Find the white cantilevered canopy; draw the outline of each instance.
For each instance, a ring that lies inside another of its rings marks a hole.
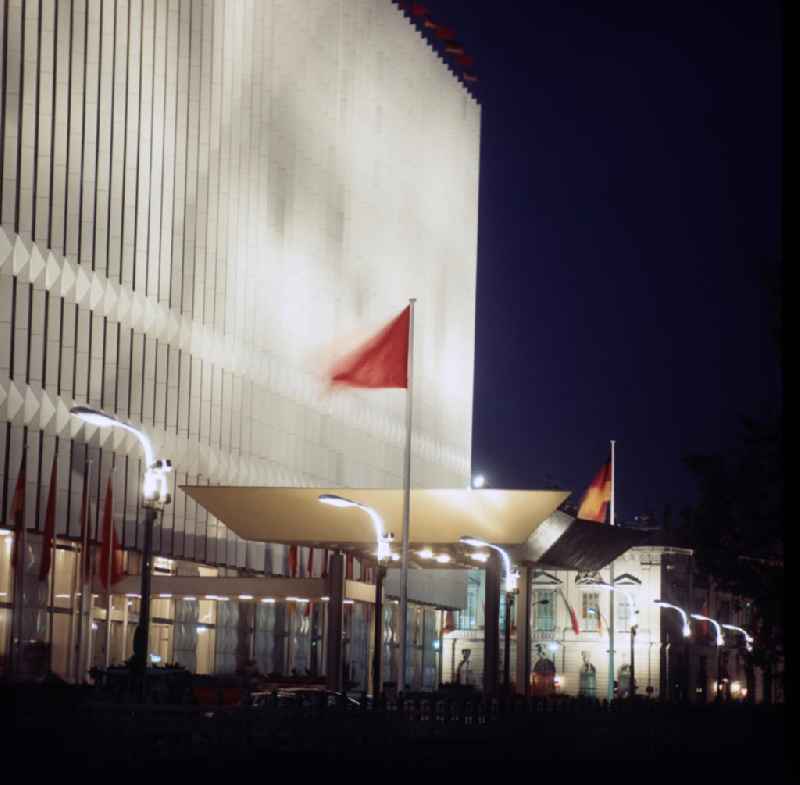
[[[322,547],[375,545],[375,533],[362,511],[356,508],[333,508],[317,501],[322,494],[341,495],[375,509],[383,519],[387,530],[395,534],[395,541],[399,542],[402,529],[403,489],[302,488],[298,487],[244,487],[189,485],[181,487],[188,495],[235,533],[246,540]],[[570,494],[565,491],[535,491],[484,489],[413,489],[411,495],[410,546],[415,547],[457,545],[461,536],[468,535],[501,545],[523,544],[536,529]]]

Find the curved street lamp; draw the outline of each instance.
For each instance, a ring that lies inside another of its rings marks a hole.
[[[380,696],[381,674],[381,666],[383,639],[383,584],[387,568],[386,564],[392,555],[390,545],[394,537],[393,533],[386,533],[384,529],[384,523],[378,512],[373,508],[356,501],[334,494],[322,494],[317,498],[321,503],[338,508],[357,508],[367,513],[373,523],[377,545],[377,572],[375,588],[375,615],[374,638],[373,673],[373,696],[375,700]]]
[[[683,623],[682,630],[683,637],[687,638],[691,636],[691,629],[688,621],[688,617],[686,611],[675,605],[663,601],[659,599],[657,599],[652,602],[660,607],[672,609],[676,611],[680,614]]]
[[[172,470],[171,461],[156,459],[152,444],[148,436],[142,431],[100,410],[81,405],[70,408],[70,414],[91,425],[102,428],[116,428],[130,432],[137,438],[143,450],[145,458],[145,471],[142,492],[145,515],[145,532],[142,556],[141,581],[141,596],[139,620],[134,636],[133,670],[140,679],[139,686],[142,698],[144,694],[144,682],[146,673],[150,615],[151,574],[152,570],[152,543],[153,525],[158,512],[171,501],[166,475]]]
[[[710,622],[714,625],[716,632],[717,662],[716,685],[715,700],[720,700],[720,687],[721,683],[720,678],[720,649],[724,644],[724,638],[721,632],[721,626],[718,621],[709,617],[698,614],[692,613],[691,618],[702,621]]]
[[[746,649],[748,652],[752,652],[753,648],[754,639],[747,631],[740,627],[734,625],[728,624],[722,624],[721,626],[726,629],[729,629],[740,633],[744,636]]]
[[[691,613],[691,618],[702,621],[706,621],[711,623],[714,625],[716,632],[716,643],[717,647],[724,645],[724,638],[721,632],[721,626],[719,622],[709,617],[694,613]]]
[[[691,638],[691,628],[688,619],[688,613],[682,608],[673,604],[665,602],[659,599],[654,599],[654,604],[662,608],[666,608],[671,609],[679,613],[682,621],[682,634],[685,639]],[[670,642],[666,644],[665,654],[666,668],[665,680],[667,685],[668,696],[671,696],[671,686],[669,671],[669,650],[672,644]],[[690,655],[689,642],[687,639],[684,654],[687,679],[687,695],[689,690]]]
[[[514,593],[517,593],[517,581],[519,577],[519,572],[513,568],[508,553],[502,548],[479,538],[465,535],[459,538],[460,543],[477,548],[489,548],[498,552],[503,559],[505,570],[505,588],[506,592],[505,601],[504,642],[504,652],[503,675],[504,689],[507,694],[510,686],[510,619]]]

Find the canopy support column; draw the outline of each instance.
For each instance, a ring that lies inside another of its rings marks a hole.
[[[530,647],[530,615],[530,597],[531,569],[527,566],[522,566],[520,570],[520,577],[518,583],[518,593],[515,599],[516,649],[516,664],[515,681],[516,693],[527,696],[529,692],[530,676],[530,660],[531,656]]]
[[[344,554],[339,551],[331,555],[329,567],[328,584],[327,620],[326,661],[326,687],[332,691],[342,691],[342,676],[343,664],[342,660],[343,610],[343,603],[345,592],[345,571]]]

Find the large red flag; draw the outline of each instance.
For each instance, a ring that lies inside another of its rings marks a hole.
[[[20,554],[23,546],[24,533],[23,528],[25,524],[25,513],[26,461],[26,449],[23,449],[21,463],[16,482],[14,494],[11,505],[9,515],[15,526],[14,546],[11,556],[11,566],[16,567],[20,558]]]
[[[340,360],[333,368],[330,373],[331,384],[339,384],[347,386],[367,388],[408,388],[407,372],[409,343],[410,306],[407,306],[393,321],[360,347]]]
[[[606,516],[611,496],[612,473],[611,466],[611,460],[609,459],[595,477],[583,497],[577,515],[578,519],[606,523]]]
[[[52,557],[55,541],[55,512],[57,488],[57,453],[53,459],[48,497],[45,516],[45,523],[43,540],[42,545],[42,556],[40,564],[39,577],[40,581],[47,580],[52,562]]]
[[[104,507],[101,551],[100,556],[100,577],[102,585],[107,589],[112,585],[120,580],[123,574],[122,565],[122,553],[119,548],[113,523],[112,477],[111,473],[108,478]]]

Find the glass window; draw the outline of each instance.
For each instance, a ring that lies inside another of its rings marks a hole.
[[[52,613],[52,662],[51,667],[56,674],[65,679],[69,679],[70,643],[70,629],[72,625],[72,619],[70,614],[60,613]]]
[[[210,600],[198,599],[199,613],[198,620],[200,624],[216,624],[216,601]]]
[[[481,601],[482,585],[480,574],[472,574],[476,571],[471,571],[468,579],[466,601],[466,608],[459,612],[459,616],[458,625],[459,629],[477,629],[481,623],[479,616],[479,610]]]
[[[620,594],[617,598],[615,610],[616,614],[615,623],[615,628],[619,631],[628,631],[631,625],[631,610],[629,600],[624,594]]]
[[[9,608],[4,608],[0,607],[0,673],[6,673],[8,669],[9,661],[10,634],[12,622],[12,610]]]
[[[173,599],[169,598],[162,598],[160,597],[151,599],[151,618],[156,619],[174,619]]]
[[[197,668],[196,672],[199,674],[211,674],[214,670],[215,660],[214,656],[216,637],[216,632],[214,627],[209,627],[202,625],[198,625],[197,632]]]
[[[159,664],[162,665],[172,661],[173,624],[153,623],[150,629],[149,650],[149,654],[160,657]]]
[[[599,598],[599,593],[595,592],[582,592],[582,629],[585,631],[597,631],[599,628],[599,622],[598,615],[600,611]]]
[[[11,533],[0,534],[0,602],[10,602],[12,589],[12,572],[10,560],[14,537]]]
[[[73,604],[72,594],[74,587],[74,572],[77,561],[77,552],[71,548],[57,548],[55,552],[55,583],[53,589],[53,606],[60,608],[71,608]]]
[[[531,615],[533,619],[533,630],[539,632],[550,632],[555,630],[555,592],[552,590],[535,590],[533,594]]]

